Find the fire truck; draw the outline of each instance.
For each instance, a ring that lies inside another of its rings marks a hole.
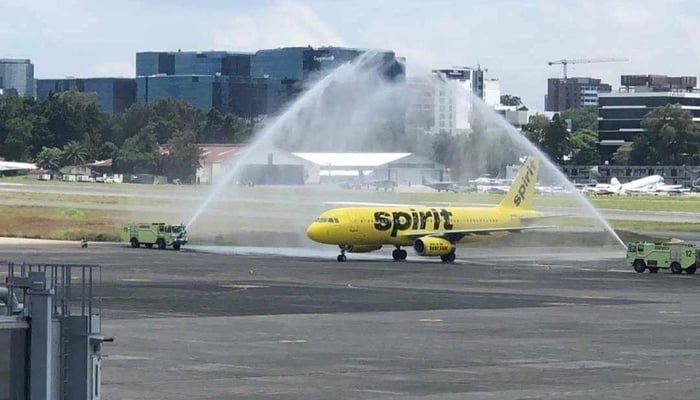
[[[700,250],[693,244],[667,242],[669,243],[635,242],[631,242],[627,244],[627,264],[631,266],[638,273],[643,273],[646,269],[651,273],[657,273],[660,268],[669,269],[674,274],[680,274],[684,271],[688,274],[694,274],[697,269],[697,261],[700,255]]]
[[[188,242],[186,228],[183,224],[175,225],[171,225],[163,223],[133,223],[124,225],[121,230],[120,234],[122,241],[129,242],[131,247],[138,248],[142,243],[147,248],[152,248],[155,244],[160,250],[170,246],[175,250],[179,250],[181,246]]]

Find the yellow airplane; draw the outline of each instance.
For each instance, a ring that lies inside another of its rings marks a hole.
[[[392,254],[394,261],[406,260],[407,252],[400,246],[412,246],[419,256],[440,256],[443,262],[453,262],[455,258],[455,244],[460,241],[473,242],[505,236],[509,233],[547,227],[528,225],[545,215],[531,209],[539,170],[539,158],[529,157],[520,169],[517,177],[504,198],[498,205],[491,207],[437,207],[402,205],[380,205],[336,208],[325,211],[307,228],[307,236],[316,242],[340,246],[341,254],[337,256],[337,261],[342,262],[346,261],[346,252],[368,252],[378,250],[384,245],[394,245],[395,249]]]

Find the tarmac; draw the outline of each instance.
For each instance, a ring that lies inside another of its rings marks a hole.
[[[333,248],[239,248],[217,249],[190,246],[187,251],[132,249],[123,244],[90,243],[88,249],[80,249],[79,243],[0,240],[0,259],[15,261],[90,264],[101,264],[101,281],[95,291],[102,300],[103,333],[116,341],[103,345],[103,399],[489,399],[632,399],[695,398],[700,390],[700,376],[695,369],[700,362],[697,334],[700,328],[700,276],[636,273],[626,266],[622,247],[509,247],[505,240],[502,247],[474,248],[460,247],[455,265],[417,257],[409,250],[408,262],[391,262],[388,249],[366,255],[349,254],[349,262],[337,263]]]

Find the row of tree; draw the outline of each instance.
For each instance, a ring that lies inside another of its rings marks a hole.
[[[609,161],[619,165],[696,165],[700,163],[700,124],[694,122],[692,114],[678,105],[668,105],[654,109],[643,118],[641,125],[643,130],[633,141],[618,148]],[[559,165],[597,165],[602,163],[599,147],[597,107],[593,106],[568,109],[554,115],[551,120],[543,115],[535,115],[522,129],[522,134]],[[523,147],[513,142],[513,137],[506,134],[503,127],[497,128],[471,120],[474,134],[453,136],[445,133],[434,136],[431,155],[432,159],[450,167],[454,177],[460,179],[473,177],[482,173],[498,174],[502,165],[518,162],[517,150],[523,151]],[[522,107],[520,98],[506,95],[501,101],[511,106]]]
[[[205,112],[182,101],[159,99],[146,105],[136,104],[121,114],[107,115],[98,110],[94,96],[74,91],[55,94],[42,101],[16,97],[0,96],[0,156],[8,160],[36,162],[45,169],[58,169],[67,165],[79,165],[90,161],[111,158],[116,173],[152,173],[185,180],[190,179],[200,162],[198,143],[243,143],[252,136],[254,125],[232,114],[223,114],[215,110]],[[518,162],[516,137],[504,133],[505,127],[476,112],[470,123],[474,131],[472,135],[422,134],[411,138],[384,127],[382,144],[373,140],[375,148],[355,149],[359,151],[408,151],[424,155],[451,168],[455,177],[485,173],[496,173],[504,164]],[[620,147],[611,161],[618,164],[653,165],[657,164],[678,165],[700,162],[700,129],[689,112],[673,105],[653,109],[642,121],[643,132],[630,144]],[[598,146],[596,107],[583,107],[563,111],[550,119],[542,115],[534,116],[521,133],[558,164],[596,165],[601,162]],[[506,95],[502,100],[512,106],[523,107],[519,97]]]
[[[57,169],[67,165],[78,165],[91,161],[112,158],[115,172],[124,173],[139,173],[143,172],[166,175],[171,178],[189,179],[199,162],[200,155],[196,143],[239,143],[247,140],[253,133],[252,124],[232,114],[223,114],[216,110],[205,112],[184,102],[168,99],[159,99],[146,105],[136,104],[120,114],[110,115],[99,112],[94,95],[73,91],[68,91],[52,95],[41,101],[18,97],[0,96],[0,156],[8,160],[37,162],[42,168]]]

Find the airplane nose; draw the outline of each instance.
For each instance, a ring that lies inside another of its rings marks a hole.
[[[307,238],[308,236],[311,240],[319,242],[318,241],[318,239],[320,235],[320,229],[317,223],[313,222],[315,223],[310,224],[306,230]]]

